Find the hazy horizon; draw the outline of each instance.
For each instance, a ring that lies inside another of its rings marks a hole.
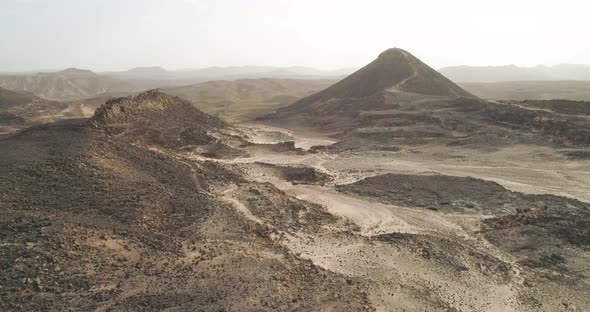
[[[312,1],[208,1],[186,0],[166,1],[148,0],[86,2],[69,0],[46,1],[34,0],[5,0],[0,5],[0,35],[4,42],[0,68],[1,72],[57,70],[73,67],[101,72],[127,70],[135,67],[160,66],[169,70],[237,66],[266,66],[281,67],[300,66],[328,70],[360,67],[371,61],[383,50],[393,47],[405,49],[435,68],[460,65],[483,66],[515,65],[526,66],[568,64],[590,64],[590,41],[582,39],[584,29],[590,29],[590,21],[586,16],[590,9],[590,2],[579,0],[562,1],[559,5],[551,1],[498,1],[487,3],[476,3],[467,0],[402,2],[398,1],[323,1],[319,3]]]

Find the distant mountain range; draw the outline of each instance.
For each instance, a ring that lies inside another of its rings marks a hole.
[[[90,70],[71,68],[65,70],[52,72],[0,74],[0,87],[8,90],[30,92],[35,95],[46,99],[57,100],[69,100],[89,98],[111,94],[132,93],[154,88],[169,88],[192,85],[215,80],[229,80],[271,78],[278,79],[329,80],[338,80],[355,69],[323,70],[304,67],[279,67],[257,66],[225,67],[215,67],[170,71],[158,66],[151,67],[138,67],[125,71],[96,73]]]
[[[256,66],[211,67],[196,69],[168,70],[158,66],[132,68],[126,71],[112,72],[95,72],[84,69],[73,68],[50,72],[0,74],[0,87],[8,90],[31,93],[39,97],[51,100],[68,101],[116,95],[124,95],[155,88],[175,88],[200,84],[210,81],[234,81],[242,79],[318,80],[337,81],[355,72],[356,68],[345,68],[334,70],[323,70],[299,66],[284,67]],[[572,65],[565,64],[554,66],[519,67],[514,65],[502,66],[456,66],[443,68],[439,71],[443,76],[456,83],[466,90],[482,98],[499,99],[564,99],[587,100],[587,85],[579,86],[590,81],[590,67],[586,65]],[[411,89],[418,79],[412,79],[403,86]],[[439,86],[443,81],[438,79],[428,86]],[[521,81],[518,88],[509,82]],[[296,92],[293,96],[305,96],[305,93]],[[525,89],[520,88],[525,81],[529,82]],[[576,84],[563,85],[566,80]],[[358,89],[364,85],[354,85]],[[546,88],[549,84],[551,91]]]
[[[14,91],[19,91],[30,92],[35,95],[46,99],[57,100],[65,100],[92,97],[105,93],[138,91],[140,88],[127,82],[102,75],[97,74],[89,70],[70,68],[63,71],[32,74],[26,74],[4,75],[0,76],[0,87]]]
[[[590,101],[590,81],[564,81],[509,81],[489,83],[464,82],[458,84],[463,88],[473,94],[481,98],[493,100],[549,100],[560,99]]]
[[[356,70],[353,68],[346,68],[334,70],[323,70],[300,66],[284,67],[260,66],[241,66],[219,67],[211,67],[195,69],[185,69],[170,71],[158,66],[152,67],[138,67],[127,71],[119,72],[106,72],[102,74],[116,78],[143,80],[192,80],[194,83],[209,80],[228,80],[252,78],[276,78],[299,79],[323,78],[328,77],[332,78],[345,76]]]
[[[481,83],[509,81],[547,81],[570,80],[590,80],[590,66],[584,65],[566,64],[551,66],[519,67],[515,65],[497,66],[453,66],[440,69],[439,72],[455,82],[479,82]]]

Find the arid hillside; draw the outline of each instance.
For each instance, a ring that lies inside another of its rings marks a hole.
[[[78,104],[46,100],[27,92],[6,90],[0,87],[0,134],[10,133],[33,125],[75,118],[83,118],[92,115],[94,111],[94,107],[88,107],[82,103]]]
[[[39,73],[32,75],[0,75],[0,87],[11,90],[29,92],[35,95],[46,99],[59,100],[68,100],[92,97],[103,93],[112,92],[131,92],[140,90],[135,85],[119,80],[99,75],[88,70],[83,70],[74,68],[70,68],[65,70],[57,72]]]
[[[210,114],[218,116],[228,121],[248,121],[260,115],[289,104],[304,96],[331,85],[334,81],[328,80],[255,79],[245,79],[232,81],[223,80],[206,82],[194,85],[163,89],[168,94],[179,96],[192,102],[195,107]],[[68,100],[52,101],[35,96],[31,92],[3,90],[1,94],[4,103],[0,110],[4,114],[0,124],[6,133],[44,122],[50,122],[75,118],[87,118],[93,115],[95,110],[109,100],[138,93],[131,91],[112,91]]]
[[[189,102],[152,90],[137,96],[108,101],[87,122],[37,126],[1,140],[4,152],[0,156],[2,179],[0,183],[0,233],[3,273],[1,279],[2,310],[133,310],[140,306],[147,312],[171,308],[186,310],[218,310],[222,309],[302,311],[317,310],[347,311],[370,310],[364,293],[338,274],[324,270],[298,257],[270,239],[279,230],[285,230],[283,223],[270,226],[249,219],[222,197],[222,191],[236,185],[263,190],[269,197],[266,204],[284,210],[300,228],[307,217],[324,214],[322,208],[292,199],[276,190],[249,180],[238,171],[218,163],[183,156],[178,152],[219,141],[225,125],[221,120],[198,111]],[[260,211],[255,218],[265,218],[270,212]]]
[[[224,80],[210,81],[194,85],[165,89],[165,92],[174,95],[187,99],[194,103],[196,107],[210,114],[216,115],[228,120],[237,121],[250,119],[260,114],[288,105],[305,96],[331,85],[335,81],[329,80],[309,80],[269,79],[244,79],[232,81]]]

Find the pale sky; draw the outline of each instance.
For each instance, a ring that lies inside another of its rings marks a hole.
[[[327,69],[361,66],[371,61],[382,51],[391,47],[399,47],[407,50],[435,68],[452,65],[496,65],[515,64],[523,66],[550,65],[565,63],[590,64],[590,0],[407,0],[403,1],[387,0],[160,0],[0,0],[0,71],[18,71],[78,67],[97,71],[124,70],[138,66],[162,66],[169,69],[243,65],[306,66]]]

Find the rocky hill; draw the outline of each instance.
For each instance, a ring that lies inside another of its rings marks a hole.
[[[381,53],[376,60],[332,86],[307,99],[322,98],[356,98],[367,97],[379,92],[390,91],[396,91],[439,96],[458,97],[471,95],[408,52],[398,48],[392,48]]]
[[[292,253],[272,239],[273,233],[295,229],[306,231],[307,227],[317,227],[320,223],[306,221],[324,213],[323,208],[290,197],[276,189],[250,180],[238,170],[222,163],[208,161],[186,152],[185,146],[200,146],[222,138],[225,125],[218,119],[200,112],[186,101],[154,90],[136,96],[111,100],[98,109],[93,117],[86,122],[53,124],[35,126],[0,140],[3,150],[0,156],[0,264],[4,272],[0,278],[0,310],[133,310],[156,311],[166,309],[192,310],[303,311],[350,311],[371,310],[364,291],[342,275],[322,269]],[[258,190],[268,196],[253,217],[243,213],[223,195],[238,186],[244,190]],[[272,226],[256,220],[281,219]],[[328,222],[337,222],[338,218],[328,218]]]
[[[183,99],[165,94],[157,90],[151,90],[135,96],[111,99],[97,109],[93,117],[88,120],[87,124],[100,129],[105,129],[111,133],[116,133],[124,137],[132,138],[169,147],[181,147],[189,145],[198,145],[212,143],[216,140],[207,133],[209,131],[223,127],[224,123],[220,119],[204,113],[197,109],[189,102]]]
[[[194,126],[198,126],[204,128],[221,127],[224,123],[217,118],[204,113],[197,109],[189,102],[178,97],[168,95],[156,89],[133,96],[117,98],[109,100],[97,109],[94,115],[88,122],[92,124],[110,125],[123,123],[140,124],[148,124],[152,127],[163,124],[171,127]]]
[[[398,48],[394,48],[382,52],[377,59],[339,82],[319,92],[298,101],[292,105],[283,109],[284,112],[308,112],[312,110],[316,112],[330,112],[325,108],[349,103],[361,99],[366,99],[372,101],[378,101],[387,94],[394,93],[411,93],[452,98],[473,96],[419,60],[408,52]],[[356,110],[363,110],[363,106],[355,105]]]

